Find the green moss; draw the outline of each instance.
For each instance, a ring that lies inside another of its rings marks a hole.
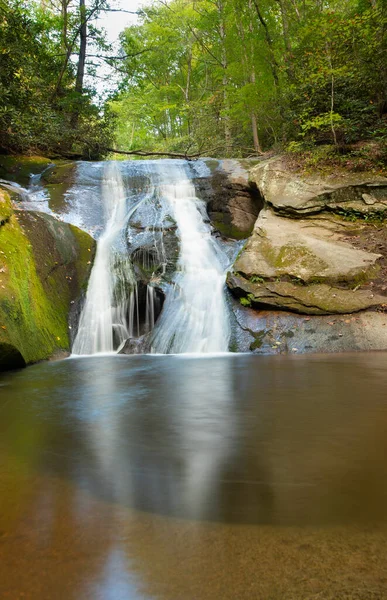
[[[254,276],[251,276],[249,280],[250,280],[251,283],[264,283],[265,280],[261,277],[257,275],[252,275]]]
[[[37,156],[16,156],[0,155],[0,177],[3,178],[18,182],[22,185],[28,184],[31,174],[38,174],[44,171],[52,162],[51,160],[45,157]]]
[[[292,270],[306,269],[308,272],[312,269],[318,271],[323,270],[327,266],[325,262],[317,257],[314,253],[302,244],[295,244],[291,243],[283,245],[279,247],[274,247],[269,241],[262,237],[260,245],[260,251],[269,265],[277,270],[279,275],[283,273],[287,273]]]
[[[217,220],[213,222],[214,227],[225,237],[226,237],[238,240],[246,239],[250,235],[251,231],[250,232],[242,231],[233,225],[225,223],[224,221]]]
[[[254,342],[252,342],[250,346],[250,350],[253,351],[258,349],[262,347],[264,339],[268,332],[265,330],[260,330],[257,332],[252,332],[254,336]]]
[[[4,196],[0,191],[0,225],[4,224],[11,216],[13,212],[11,201],[8,195],[4,194]]]
[[[248,297],[241,297],[239,300],[240,304],[245,307],[251,307],[251,299]]]
[[[86,290],[88,281],[88,279],[95,256],[96,248],[96,243],[89,235],[75,226],[69,225],[71,231],[75,239],[76,247],[76,270],[81,290]]]
[[[366,223],[383,224],[387,222],[387,211],[378,211],[362,212],[354,210],[340,208],[333,211],[335,215],[336,215],[343,220],[355,223]]]
[[[78,297],[81,288],[86,285],[94,254],[95,242],[86,233],[41,213],[17,212],[0,227],[0,368],[5,355],[12,356],[8,348],[13,348],[15,358],[19,354],[26,363],[34,362],[48,357],[59,351],[67,351],[69,347],[68,325],[67,321],[71,302]]]
[[[49,356],[57,349],[67,349],[69,345],[66,312],[64,316],[64,303],[60,299],[54,305],[49,299],[38,276],[30,243],[22,231],[15,217],[13,215],[9,222],[2,226],[0,230],[0,253],[3,272],[0,285],[0,343],[10,343],[20,352],[26,362],[33,362]]]

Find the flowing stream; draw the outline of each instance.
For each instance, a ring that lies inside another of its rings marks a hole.
[[[204,202],[197,197],[188,165],[183,161],[143,161],[140,166],[141,176],[146,179],[136,194],[130,188],[131,163],[105,162],[102,184],[102,202],[104,210],[104,228],[98,240],[96,255],[73,349],[73,355],[85,355],[114,352],[120,349],[127,340],[149,334],[149,350],[162,354],[177,353],[208,353],[228,351],[230,332],[229,318],[224,294],[226,269],[229,261],[217,241],[212,235]],[[135,243],[143,255],[142,268],[148,271],[148,279],[142,308],[137,279],[129,253]],[[177,240],[174,272],[165,279],[166,267],[171,258],[167,256],[164,245],[165,236],[170,235],[172,229]],[[166,298],[160,317],[156,323],[158,298],[155,293],[155,285],[162,286]],[[151,235],[152,239],[139,239],[139,233]],[[136,222],[137,231],[132,232],[131,219]],[[159,219],[169,219],[168,227]],[[132,163],[137,173],[139,167],[137,163]]]

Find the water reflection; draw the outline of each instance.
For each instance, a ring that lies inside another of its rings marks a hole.
[[[7,581],[8,597],[15,598],[33,582],[34,588],[28,598],[170,599],[235,598],[309,598],[323,590],[322,598],[340,598],[364,584],[367,588],[359,598],[382,597],[387,583],[386,564],[387,465],[385,459],[387,448],[386,354],[340,356],[274,357],[229,356],[204,358],[157,356],[87,358],[37,365],[19,373],[1,375],[0,382],[0,581]],[[58,581],[63,594],[58,596]]]
[[[283,523],[314,523],[345,520],[384,519],[387,494],[385,455],[387,448],[387,427],[385,354],[366,357],[268,359],[242,356],[188,359],[176,357],[109,357],[75,360],[37,366],[15,375],[3,377],[3,426],[8,437],[6,451],[26,464],[35,461],[34,468],[42,472],[58,473],[96,495],[123,505],[174,516],[244,522]],[[12,405],[5,403],[12,395]]]

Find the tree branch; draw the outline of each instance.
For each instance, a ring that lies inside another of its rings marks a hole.
[[[142,12],[140,11],[130,11],[123,9],[117,9],[105,8],[107,9],[102,9],[101,12],[116,12],[129,14],[138,15]]]
[[[198,158],[203,155],[202,153],[190,154],[185,153],[163,152],[156,152],[146,151],[140,150],[126,151],[105,147],[101,148],[107,152],[130,156],[139,156],[143,157],[150,156],[156,156],[160,157],[164,156],[174,158],[179,158],[189,160],[193,160]]]

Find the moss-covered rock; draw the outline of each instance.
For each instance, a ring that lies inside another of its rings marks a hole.
[[[58,352],[69,351],[68,317],[71,305],[79,296],[82,288],[86,286],[95,249],[95,242],[89,235],[72,226],[61,222],[43,213],[14,211],[0,227],[0,367],[20,366],[20,360],[13,362],[12,356],[16,357],[20,355],[25,364],[45,359]]]
[[[380,255],[353,248],[350,244],[342,241],[341,236],[345,226],[337,233],[337,223],[328,219],[302,219],[296,221],[277,216],[270,210],[266,209],[260,213],[255,225],[254,231],[234,265],[234,271],[243,273],[247,278],[260,277],[264,279],[289,277],[298,279],[305,283],[336,283],[357,284],[360,278],[365,279],[374,275]]]
[[[283,281],[266,281],[262,283],[254,283],[234,274],[229,274],[227,281],[228,287],[239,297],[247,297],[251,306],[284,310],[301,314],[316,315],[343,314],[357,312],[382,305],[386,302],[387,298],[373,293],[367,290],[356,290],[344,289],[324,284],[301,285]]]
[[[62,161],[56,161],[50,168],[46,170],[42,176],[42,182],[47,185],[53,185],[69,183],[73,183],[74,176],[76,169],[76,163],[72,161],[60,160]]]
[[[52,164],[52,160],[48,158],[39,156],[0,155],[0,178],[2,178],[14,181],[24,186],[28,184],[30,179],[30,176],[42,173],[48,166]]]

